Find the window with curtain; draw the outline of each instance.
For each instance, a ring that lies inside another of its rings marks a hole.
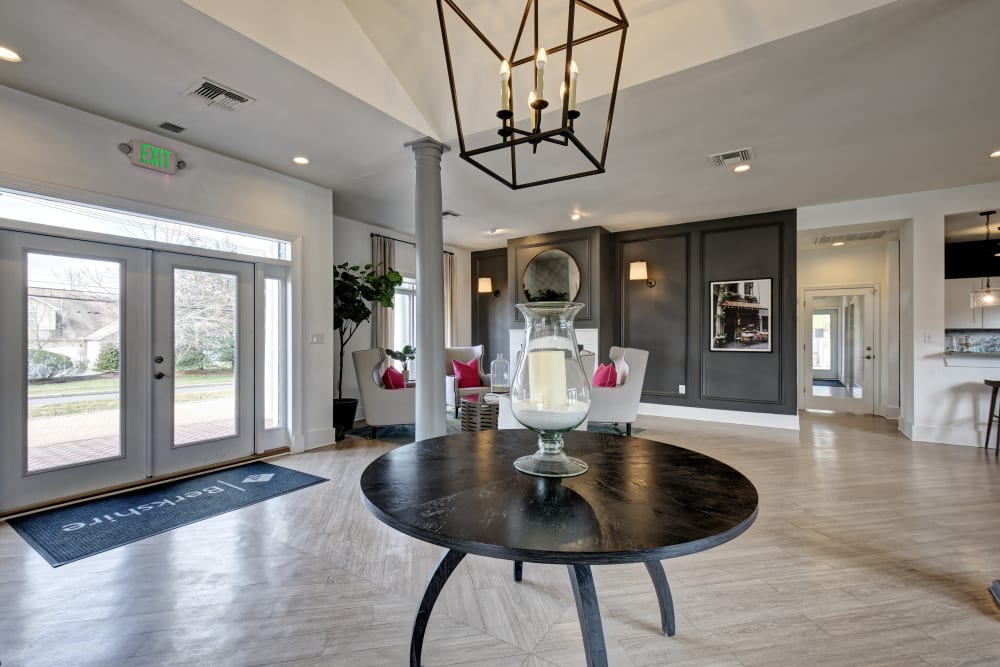
[[[392,310],[393,318],[393,349],[400,349],[407,345],[415,345],[416,339],[415,333],[416,319],[416,279],[405,276],[402,284],[395,289],[394,306]]]

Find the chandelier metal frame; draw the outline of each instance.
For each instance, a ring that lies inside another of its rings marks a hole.
[[[530,103],[532,108],[531,116],[536,119],[528,130],[515,126],[514,121],[516,103],[511,95],[510,109],[500,109],[496,114],[501,123],[498,142],[470,149],[466,144],[459,107],[459,101],[445,17],[446,4],[500,62],[509,62],[510,78],[507,84],[511,89],[515,69],[533,62],[533,73],[537,77],[538,67],[535,55],[539,53],[538,28],[538,0],[527,0],[514,42],[509,54],[505,56],[458,6],[455,0],[437,0],[437,5],[460,150],[458,156],[514,190],[604,173],[610,134],[618,89],[628,23],[619,0],[613,0],[617,16],[584,0],[568,0],[568,20],[566,41],[544,49],[547,54],[566,51],[561,93],[562,109],[560,125],[548,130],[541,130],[541,111],[550,104],[545,99],[537,99]],[[572,54],[573,48],[587,42],[621,32],[607,118],[599,160],[574,133],[574,121],[581,115],[578,110],[569,108]],[[574,146],[593,167],[578,172],[525,182],[518,182],[517,167],[517,148],[530,144],[533,155],[542,141],[566,147]],[[575,14],[578,7],[611,22],[609,27],[580,37],[574,36]],[[510,151],[510,178],[506,178],[475,158],[496,151]],[[529,20],[533,17],[533,56],[514,59]]]

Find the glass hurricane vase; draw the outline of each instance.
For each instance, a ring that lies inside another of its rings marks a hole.
[[[574,318],[583,307],[582,303],[564,302],[535,302],[516,305],[525,318],[525,340],[512,380],[510,391],[512,413],[517,421],[538,434],[538,452],[515,460],[514,467],[521,472],[542,477],[567,477],[583,474],[589,467],[580,459],[569,457],[564,451],[563,434],[577,427],[586,419],[590,405],[590,382],[581,364],[574,326]]]

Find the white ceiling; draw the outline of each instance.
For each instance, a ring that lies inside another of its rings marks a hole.
[[[1000,88],[996,84],[1000,3],[993,0],[797,1],[790,7],[782,0],[621,0],[631,25],[610,147],[607,174],[512,192],[448,152],[442,164],[444,207],[464,214],[444,221],[445,242],[474,249],[502,246],[506,237],[595,224],[618,230],[1000,180],[1000,160],[987,158],[1000,144]],[[151,130],[164,119],[189,128],[180,139],[334,189],[337,214],[407,232],[413,229],[413,160],[401,144],[424,134],[450,140],[454,132],[434,4],[415,0],[287,0],[282,4],[210,0],[130,1],[0,0],[0,42],[18,49],[25,61],[17,65],[0,64],[0,83]],[[258,98],[256,103],[235,114],[201,107],[177,94],[204,75]],[[742,175],[708,165],[708,154],[749,145],[755,149],[754,169]],[[607,98],[595,97],[580,104],[585,116],[596,117]],[[290,164],[290,156],[305,153],[314,161],[304,169]],[[333,55],[317,46],[317,33],[341,50]],[[229,28],[189,5],[226,18]],[[578,223],[567,217],[576,208],[585,214]]]

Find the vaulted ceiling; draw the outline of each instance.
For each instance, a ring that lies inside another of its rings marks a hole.
[[[1000,161],[987,155],[1000,146],[1000,88],[995,84],[1000,42],[993,33],[1000,20],[1000,3],[988,0],[620,0],[630,22],[606,174],[513,193],[449,153],[442,164],[445,207],[463,215],[443,222],[446,242],[475,249],[503,245],[507,237],[594,223],[615,230],[1000,180]],[[425,0],[285,0],[280,3],[247,3],[240,0],[164,0],[160,2],[45,0],[0,0],[0,42],[16,48],[25,59],[18,65],[0,64],[0,83],[154,131],[163,120],[188,128],[179,139],[331,188],[337,214],[403,231],[413,230],[413,162],[402,143],[427,134],[455,147],[455,133],[436,6]],[[474,119],[465,130],[492,133],[489,119],[498,97],[496,62],[458,40],[465,68],[462,114]],[[256,103],[234,113],[204,107],[178,94],[204,75],[256,98]],[[600,84],[609,56],[596,48],[581,61],[580,109],[596,117],[607,99]],[[501,44],[523,8],[490,0],[458,0]],[[746,175],[711,166],[708,154],[752,145],[756,158]],[[304,168],[291,164],[291,156],[305,153],[313,162]],[[543,1],[543,19],[561,2]],[[585,216],[578,222],[568,217],[576,209]]]

